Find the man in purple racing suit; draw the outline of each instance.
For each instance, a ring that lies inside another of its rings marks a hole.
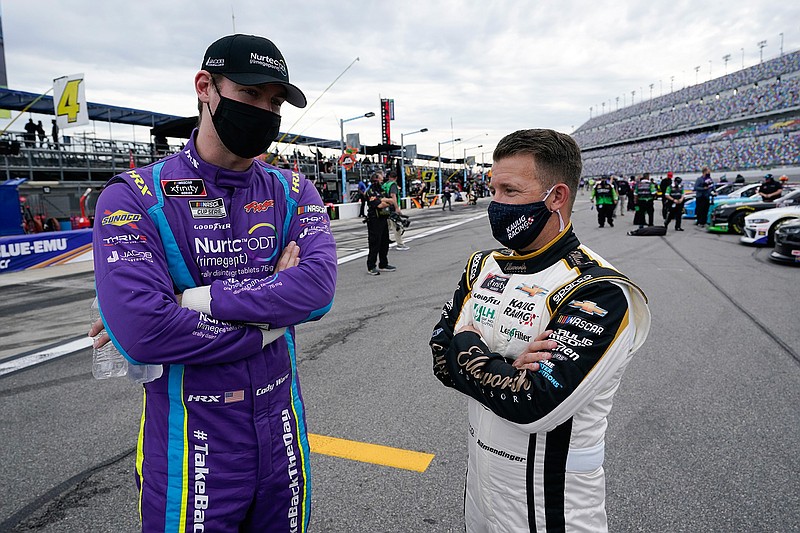
[[[310,502],[309,452],[303,404],[297,376],[294,325],[319,318],[331,307],[335,287],[337,259],[326,210],[314,185],[297,172],[276,169],[253,159],[266,151],[279,132],[281,104],[286,101],[300,108],[306,105],[305,95],[290,82],[283,57],[273,43],[260,36],[231,35],[214,42],[208,49],[195,81],[201,119],[185,149],[146,167],[134,169],[112,178],[98,200],[94,230],[94,255],[97,291],[103,324],[92,325],[94,335],[104,326],[108,337],[131,364],[162,364],[163,376],[144,385],[144,400],[136,462],[142,531],[199,532],[306,531]]]

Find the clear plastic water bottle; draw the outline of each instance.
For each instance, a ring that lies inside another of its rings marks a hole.
[[[127,361],[111,342],[107,342],[106,344],[98,348],[93,348],[92,373],[95,379],[105,379],[115,377],[121,377],[127,374],[129,365]],[[96,297],[91,306],[90,317],[91,315],[91,325],[100,319],[99,305]],[[96,343],[103,331],[93,338]]]
[[[147,383],[161,377],[163,370],[162,364],[134,364],[128,363],[128,370],[127,374],[129,379],[137,383]]]
[[[110,341],[100,348],[93,348],[93,357],[92,374],[97,379],[104,379],[114,377],[121,377],[127,375],[130,380],[139,383],[146,383],[159,378],[163,372],[163,365],[140,364],[131,364],[116,348]],[[91,319],[92,323],[100,319],[99,308],[97,298],[95,298],[91,307]],[[101,334],[93,338],[97,340]]]

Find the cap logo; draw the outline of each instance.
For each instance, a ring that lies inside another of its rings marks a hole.
[[[213,58],[209,57],[206,62],[206,66],[213,67],[224,67],[225,62],[224,58]]]
[[[258,54],[259,53],[251,52],[250,57],[250,64],[259,64],[259,65],[278,70],[285,76],[287,75],[287,71],[285,63],[281,58],[281,60],[277,60],[271,57]]]

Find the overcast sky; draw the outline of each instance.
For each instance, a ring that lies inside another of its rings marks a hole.
[[[480,161],[482,152],[489,152],[503,135],[521,128],[544,127],[570,133],[596,112],[630,104],[632,90],[636,101],[653,96],[712,78],[725,74],[724,55],[730,54],[727,72],[759,63],[758,41],[767,40],[763,59],[779,56],[782,32],[784,52],[800,49],[800,3],[745,0],[702,2],[683,0],[624,2],[490,0],[468,1],[343,1],[183,0],[139,1],[53,0],[0,0],[9,88],[44,93],[56,77],[84,72],[87,100],[184,116],[197,114],[193,79],[208,43],[234,31],[266,36],[275,42],[286,58],[292,82],[302,88],[311,104],[356,57],[360,58],[311,109],[301,110],[284,105],[282,130],[338,140],[340,120],[378,110],[380,98],[394,98],[396,120],[391,123],[393,141],[399,144],[400,134],[426,128],[430,131],[405,137],[406,144],[416,143],[420,153],[436,154],[439,142],[460,137],[464,142],[442,146],[443,154],[461,157],[465,148]],[[359,132],[363,144],[378,144],[382,138],[378,116],[345,123],[345,133]],[[147,130],[128,127],[112,135],[146,141]],[[94,124],[98,137],[108,137],[108,125]],[[23,119],[11,128],[21,131]]]

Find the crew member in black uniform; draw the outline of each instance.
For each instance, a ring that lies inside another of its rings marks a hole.
[[[674,174],[670,171],[661,181],[658,188],[659,188],[658,194],[661,196],[662,204],[662,220],[666,221],[668,216],[668,212],[672,206],[671,203],[667,197],[667,190],[673,183],[673,178]]]
[[[672,183],[666,189],[664,196],[669,206],[667,210],[667,214],[663,225],[667,228],[671,220],[675,219],[675,231],[683,231],[681,224],[683,211],[684,195],[684,191],[681,177],[675,177]]]
[[[397,268],[388,264],[389,235],[388,222],[392,206],[397,207],[396,202],[385,194],[382,188],[383,178],[383,171],[377,171],[371,177],[371,186],[367,192],[367,198],[366,202],[368,207],[366,221],[368,232],[368,248],[367,267],[369,275],[379,275],[381,271],[393,271]]]
[[[781,183],[775,180],[773,174],[766,174],[764,177],[764,182],[759,186],[758,193],[765,202],[772,202],[781,196],[783,191],[783,187]]]
[[[634,189],[634,193],[636,208],[636,212],[634,218],[634,224],[638,224],[641,229],[645,224],[645,213],[647,216],[647,226],[653,226],[654,210],[653,204],[656,191],[656,187],[650,180],[649,173],[644,173],[639,182]]]
[[[608,177],[604,176],[595,184],[591,194],[591,199],[596,207],[598,224],[600,228],[604,227],[606,219],[610,227],[614,227],[613,219],[618,197],[617,192],[610,183]]]

